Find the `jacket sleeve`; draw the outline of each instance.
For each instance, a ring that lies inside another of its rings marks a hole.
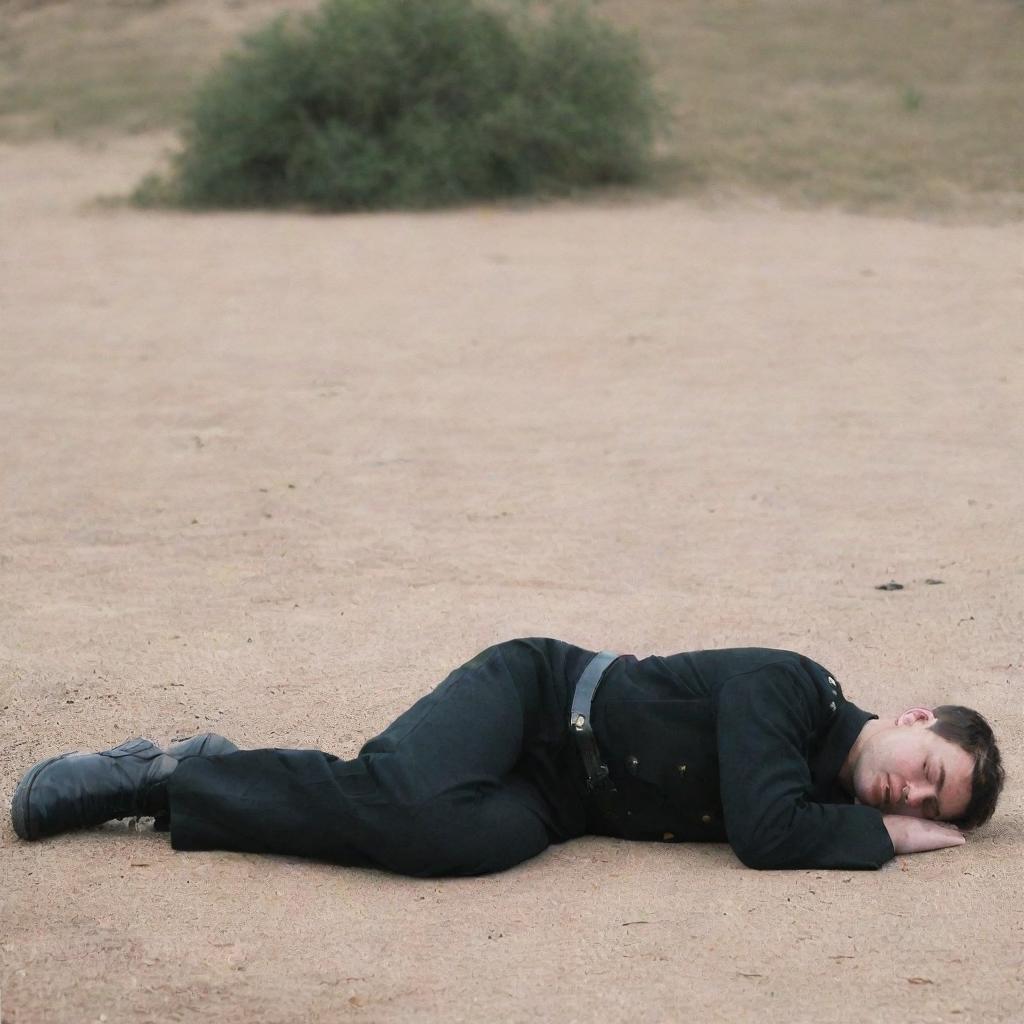
[[[722,803],[728,840],[743,864],[758,869],[803,868],[877,869],[896,855],[879,810],[865,805],[818,803],[808,799],[813,786],[807,756],[817,718],[821,713],[816,685],[793,666],[776,663],[726,679],[718,691],[717,732]]]

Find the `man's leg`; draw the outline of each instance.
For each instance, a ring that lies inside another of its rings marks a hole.
[[[172,845],[179,849],[226,849],[310,856],[346,864],[373,864],[410,875],[476,874],[505,869],[542,851],[551,840],[543,794],[517,768],[523,752],[525,722],[536,717],[535,688],[512,674],[531,671],[532,660],[512,643],[493,646],[453,672],[435,691],[423,697],[349,761],[313,750],[258,750],[184,761],[168,780]]]

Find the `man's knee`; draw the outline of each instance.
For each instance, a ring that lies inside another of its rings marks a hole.
[[[489,798],[471,803],[467,801],[439,802],[408,809],[402,825],[389,839],[382,863],[392,870],[417,877],[482,875],[508,869],[540,853],[549,843],[546,827],[529,809],[496,794]]]

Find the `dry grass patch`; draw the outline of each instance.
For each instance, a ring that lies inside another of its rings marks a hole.
[[[0,2],[0,140],[17,141],[53,136],[81,137],[175,127],[182,120],[191,91],[242,33],[254,29],[284,9],[301,10],[315,6],[315,0],[209,0],[73,0],[69,2]]]
[[[939,5],[925,0],[876,0],[854,4],[838,0],[775,0],[754,4],[733,0],[679,4],[666,0],[617,0],[606,7],[620,22],[636,26],[647,41],[662,83],[676,104],[675,150],[694,176],[718,187],[752,189],[800,202],[841,204],[856,209],[908,210],[963,209],[1020,216],[1024,208],[1024,4],[1010,0],[962,0]]]

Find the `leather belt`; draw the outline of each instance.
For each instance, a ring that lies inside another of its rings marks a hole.
[[[570,715],[570,729],[576,738],[587,777],[587,787],[590,792],[614,791],[614,787],[610,781],[608,767],[603,761],[591,723],[591,707],[594,696],[607,670],[621,655],[608,651],[601,651],[593,656],[586,666],[575,686]]]

